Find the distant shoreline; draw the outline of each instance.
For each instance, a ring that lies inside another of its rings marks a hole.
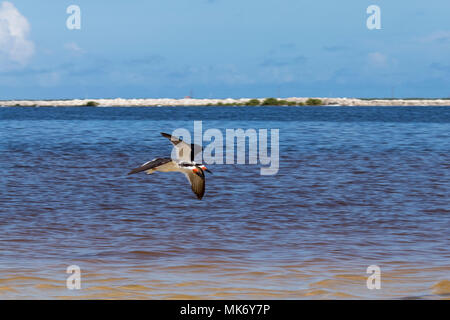
[[[450,106],[450,98],[444,99],[423,99],[419,98],[411,99],[369,99],[347,98],[307,98],[291,97],[282,99],[266,98],[216,99],[194,99],[190,98],[178,99],[123,99],[119,98],[115,99],[84,99],[62,100],[10,100],[0,101],[0,106],[7,107],[77,107],[81,106],[116,107],[145,107],[168,106],[239,106],[281,105],[294,106],[301,105],[328,106]]]

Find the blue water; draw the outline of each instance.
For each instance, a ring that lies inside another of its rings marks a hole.
[[[69,297],[102,298],[266,298],[364,298],[447,297],[450,277],[450,107],[177,107],[119,108],[0,108],[0,298]],[[170,156],[171,144],[158,133],[183,128],[193,130],[194,121],[201,121],[204,131],[210,128],[225,129],[280,129],[280,170],[275,176],[260,176],[260,165],[208,165],[214,174],[207,176],[205,197],[200,201],[193,195],[185,178],[179,173],[126,176],[129,170],[151,159]],[[76,292],[65,289],[65,268],[72,264],[80,265],[83,273],[83,289]],[[380,265],[384,281],[381,290],[367,290],[365,269],[370,265]]]

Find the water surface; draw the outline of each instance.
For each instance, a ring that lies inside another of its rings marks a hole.
[[[450,294],[450,107],[223,107],[59,108],[0,108],[0,298],[172,298],[248,298],[252,299],[355,298],[415,298],[448,299]],[[128,170],[155,157],[170,155],[172,145],[158,134],[182,127],[192,130],[194,120],[203,120],[203,129],[280,129],[280,170],[276,176],[261,176],[259,165],[209,165],[214,175],[208,175],[206,195],[202,201],[196,200],[182,174],[127,175]],[[66,290],[66,267],[74,264],[80,266],[82,273],[82,290]],[[377,264],[382,270],[382,290],[368,290],[366,268]]]

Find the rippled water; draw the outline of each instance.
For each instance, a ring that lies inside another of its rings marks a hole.
[[[157,107],[151,108],[0,108],[0,298],[256,298],[417,298],[448,299],[450,295],[450,107],[246,107]],[[260,165],[209,165],[214,175],[208,175],[206,195],[202,201],[196,200],[182,174],[127,175],[128,170],[157,156],[169,156],[172,146],[158,134],[182,127],[192,129],[194,120],[203,120],[203,129],[280,128],[280,170],[276,176],[260,176]],[[66,268],[70,265],[79,265],[82,273],[82,290],[66,290]],[[366,269],[370,264],[381,267],[381,290],[368,290]]]

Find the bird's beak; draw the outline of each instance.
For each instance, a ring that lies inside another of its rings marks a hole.
[[[205,166],[200,167],[205,171],[211,174],[213,174],[212,171],[211,171]]]

